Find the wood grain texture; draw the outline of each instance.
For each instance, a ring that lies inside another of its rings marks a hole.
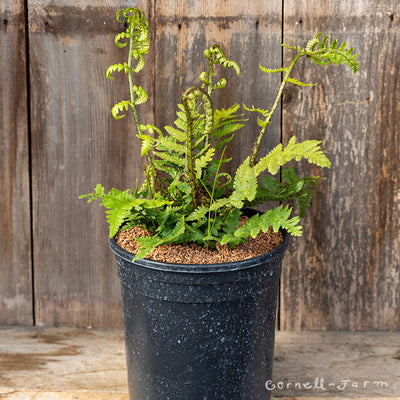
[[[123,329],[92,330],[71,328],[15,327],[0,327],[0,388],[38,392],[37,399],[46,399],[45,392],[78,393],[91,393],[96,392],[106,394],[127,393],[127,383],[125,347]],[[43,392],[43,397],[39,396],[39,392]],[[24,399],[30,399],[27,395]],[[54,397],[58,399],[64,397]]]
[[[127,53],[114,45],[114,35],[122,30],[115,18],[115,12],[126,3],[119,1],[95,2],[86,1],[68,2],[42,1],[29,1],[29,17],[32,91],[31,96],[32,109],[33,205],[36,320],[38,325],[117,326],[122,324],[119,282],[116,273],[114,260],[107,243],[107,231],[104,208],[88,206],[84,200],[77,200],[80,194],[92,192],[97,183],[102,183],[108,191],[112,186],[122,189],[136,187],[136,177],[141,176],[143,164],[140,158],[140,144],[136,137],[131,117],[116,122],[109,113],[114,104],[129,97],[126,76],[116,76],[114,81],[105,80],[105,71],[110,64],[126,61]],[[152,70],[138,76],[138,83],[151,92]],[[145,0],[138,5],[152,11]],[[152,123],[152,106],[149,102],[149,119]]]
[[[350,3],[342,0],[275,0],[246,2],[239,0],[169,0],[161,1],[143,0],[133,4],[144,9],[150,21],[152,50],[146,59],[146,71],[141,72],[136,82],[147,90],[151,100],[139,108],[141,121],[162,127],[173,122],[181,95],[186,88],[198,82],[198,75],[208,67],[203,50],[217,42],[241,68],[241,75],[220,69],[219,76],[227,78],[228,86],[216,93],[215,102],[219,108],[236,103],[269,109],[281,77],[262,73],[257,66],[280,67],[282,50],[276,41],[282,39],[289,44],[304,43],[319,31],[328,32],[354,46],[359,55],[361,71],[353,78],[346,67],[308,65],[303,59],[295,72],[299,78],[320,84],[312,88],[288,87],[283,101],[282,120],[278,109],[261,152],[265,153],[282,139],[285,144],[294,133],[299,139],[320,138],[334,167],[325,171],[304,165],[304,172],[329,178],[320,183],[304,225],[304,236],[294,240],[284,262],[281,297],[281,329],[400,330],[400,159],[398,66],[400,62],[399,35],[399,6],[396,0],[356,0]],[[97,183],[122,189],[133,187],[142,174],[143,163],[131,118],[114,122],[109,111],[113,104],[128,97],[125,76],[116,76],[114,81],[105,80],[105,70],[110,64],[126,60],[126,53],[114,47],[114,35],[121,30],[114,17],[119,8],[132,5],[122,0],[92,1],[28,0],[31,97],[31,145],[29,149],[24,20],[24,1],[1,1],[0,64],[3,68],[0,83],[0,186],[3,190],[0,211],[0,323],[32,324],[32,294],[31,257],[33,252],[35,311],[38,325],[117,326],[122,325],[119,284],[113,257],[107,246],[107,228],[103,209],[88,205],[77,196],[91,191]],[[245,129],[237,133],[231,150],[226,155],[236,157],[227,171],[233,172],[248,154],[258,131],[255,114],[245,113],[252,120]],[[29,154],[32,150],[32,216],[30,210]],[[290,52],[285,50],[283,56],[286,61]]]
[[[215,80],[225,77],[228,83],[225,88],[214,92],[214,104],[220,108],[227,108],[232,105],[236,104],[266,108],[270,106],[281,77],[268,75],[260,71],[259,64],[271,67],[279,66],[281,61],[281,50],[276,41],[281,38],[281,23],[282,13],[281,2],[276,0],[244,2],[239,0],[228,0],[174,1],[155,2],[156,50],[156,98],[155,102],[156,112],[156,121],[159,126],[171,125],[176,117],[177,104],[185,90],[191,86],[201,84],[198,77],[202,71],[208,72],[208,61],[203,55],[203,51],[216,43],[220,44],[227,58],[237,61],[242,71],[238,77],[234,70],[225,70],[217,66],[215,70]],[[232,145],[224,155],[235,156],[227,170],[232,173],[250,153],[259,129],[256,120],[256,115],[242,110],[250,120],[249,124],[235,135]],[[262,152],[265,152],[280,141],[280,112],[278,111],[274,120],[268,137],[263,144]]]
[[[25,33],[24,2],[20,0],[0,2],[0,64],[1,68],[0,93],[0,183],[1,191],[0,228],[0,323],[7,324],[32,324],[32,297],[31,252],[30,204],[28,128],[25,41]]]
[[[0,331],[0,399],[15,400],[128,400],[128,393],[124,341],[124,333],[122,329],[105,330],[88,330],[71,328],[3,327]],[[379,332],[277,332],[276,339],[274,367],[272,382],[277,386],[271,391],[272,399],[355,399],[399,399],[400,383],[398,378],[399,350],[399,333]],[[309,381],[311,388],[304,388]],[[318,386],[314,387],[317,378]]]
[[[285,142],[293,133],[300,139],[320,138],[333,166],[330,171],[313,170],[312,174],[319,174],[329,179],[322,182],[313,201],[312,209],[304,222],[305,232],[303,237],[295,240],[285,261],[282,283],[282,299],[281,326],[283,330],[318,329],[366,330],[400,329],[400,156],[399,119],[400,107],[398,69],[400,59],[399,32],[399,5],[397,1],[358,0],[351,3],[339,1],[287,1],[285,5],[284,38],[287,43],[305,42],[320,31],[329,33],[341,40],[347,40],[359,53],[360,71],[353,80],[349,69],[335,66],[326,68],[306,65],[306,59],[298,68],[299,75],[309,82],[321,82],[316,88],[291,88],[285,96],[283,116],[283,134]],[[285,60],[290,55],[285,51]]]

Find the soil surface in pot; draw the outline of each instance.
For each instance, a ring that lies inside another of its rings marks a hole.
[[[186,245],[176,244],[168,244],[155,248],[146,258],[164,262],[186,264],[211,264],[237,261],[257,256],[269,252],[278,246],[284,241],[281,232],[275,232],[270,228],[266,233],[260,232],[256,238],[249,237],[247,241],[238,245],[234,249],[229,249],[228,245],[221,246],[217,244],[216,249],[208,249],[194,243],[190,243]],[[138,226],[133,228],[118,232],[115,238],[118,245],[130,253],[135,254],[137,250],[136,238],[150,235],[152,234],[148,231]]]

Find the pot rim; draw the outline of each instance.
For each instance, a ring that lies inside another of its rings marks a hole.
[[[257,265],[268,263],[282,258],[289,245],[291,239],[291,235],[287,230],[281,229],[284,240],[281,244],[274,249],[266,253],[253,257],[241,260],[222,263],[204,264],[190,264],[172,263],[148,259],[146,258],[133,261],[134,255],[119,246],[115,240],[115,238],[109,238],[109,246],[113,252],[127,262],[133,263],[139,266],[151,269],[169,272],[203,273],[208,272],[220,272],[233,271],[251,268]]]

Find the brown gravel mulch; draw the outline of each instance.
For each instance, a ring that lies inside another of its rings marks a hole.
[[[190,243],[186,245],[176,244],[168,244],[160,246],[153,250],[147,257],[149,259],[171,263],[188,264],[211,264],[229,262],[242,260],[260,255],[270,251],[277,247],[283,242],[283,238],[280,232],[274,233],[271,227],[267,233],[260,232],[256,238],[249,237],[247,241],[238,245],[234,249],[229,249],[228,245],[217,245],[215,250],[208,249],[194,243]],[[115,238],[118,245],[134,255],[137,250],[136,238],[151,235],[148,231],[138,226],[130,229],[118,232]]]

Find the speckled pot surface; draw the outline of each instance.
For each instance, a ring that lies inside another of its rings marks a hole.
[[[281,274],[281,261],[290,241],[290,235],[284,231],[284,242],[271,252],[246,260],[231,263],[204,265],[172,264],[147,260],[132,261],[132,255],[119,247],[113,239],[108,242],[115,255],[121,284],[130,400],[248,400],[269,399],[270,394],[265,387],[265,382],[272,378],[272,368],[275,333],[275,326],[279,279]]]

